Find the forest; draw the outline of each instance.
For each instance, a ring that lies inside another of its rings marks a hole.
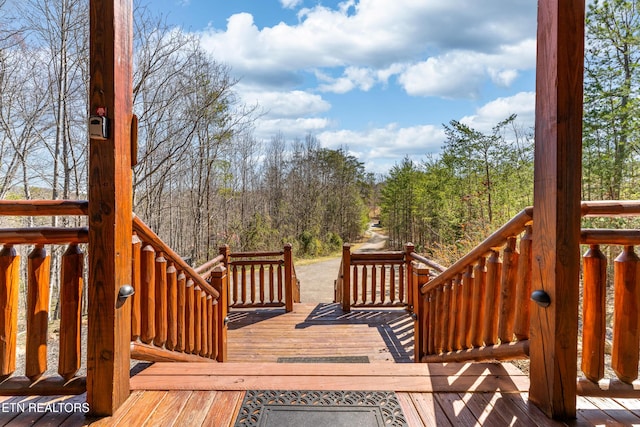
[[[447,265],[526,206],[533,200],[533,129],[523,127],[514,115],[505,118],[486,133],[455,120],[443,125],[446,137],[440,154],[416,163],[406,158],[382,177],[367,172],[362,163],[345,148],[336,150],[323,148],[312,134],[288,140],[278,133],[266,142],[255,139],[251,125],[260,114],[260,106],[243,105],[237,96],[231,70],[206,53],[195,36],[176,31],[150,7],[136,6],[134,13],[134,112],[139,118],[139,145],[134,173],[134,211],[177,252],[197,265],[215,255],[220,245],[227,244],[234,250],[274,249],[290,241],[297,256],[317,256],[338,251],[344,242],[358,240],[373,217],[380,219],[394,249],[410,241],[421,251]],[[0,0],[0,199],[85,199],[87,182],[88,0]],[[585,73],[583,199],[638,199],[639,123],[640,29],[638,1],[595,1],[588,5]],[[66,225],[57,218],[47,225]]]

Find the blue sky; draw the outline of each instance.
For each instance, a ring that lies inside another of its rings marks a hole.
[[[518,114],[518,125],[533,127],[536,12],[538,2],[530,0],[152,0],[152,6],[167,16],[168,22],[198,35],[204,47],[218,61],[229,65],[234,76],[240,79],[236,89],[244,102],[251,105],[258,103],[265,113],[255,123],[254,136],[260,140],[268,140],[280,131],[287,139],[303,138],[309,133],[317,137],[322,145],[329,148],[346,148],[363,162],[369,171],[383,173],[407,155],[419,163],[428,154],[438,154],[444,142],[443,124],[456,119],[485,132],[512,113]]]

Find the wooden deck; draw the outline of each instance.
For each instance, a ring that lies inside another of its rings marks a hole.
[[[612,399],[578,398],[578,419],[566,424],[549,420],[538,410],[527,403],[528,378],[511,364],[421,364],[393,362],[411,362],[412,349],[411,318],[399,310],[365,310],[345,314],[334,304],[297,304],[293,312],[257,310],[232,312],[229,334],[229,364],[157,363],[141,371],[131,379],[132,395],[113,417],[98,420],[85,417],[82,411],[84,396],[24,397],[0,397],[0,424],[12,426],[34,425],[39,426],[112,426],[233,426],[247,390],[340,390],[395,391],[408,426],[537,425],[640,425],[640,401],[633,399]],[[368,357],[371,363],[277,363],[277,359],[285,357],[357,358]]]

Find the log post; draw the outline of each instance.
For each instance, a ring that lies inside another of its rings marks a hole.
[[[219,292],[218,302],[214,307],[217,311],[217,329],[216,334],[217,340],[217,358],[218,362],[224,362],[228,360],[227,347],[227,330],[228,298],[228,279],[227,270],[221,266],[216,266],[212,273],[211,285]]]
[[[71,379],[81,367],[81,304],[83,281],[84,255],[77,244],[70,244],[62,258],[60,300],[61,312],[58,373],[67,381]]]
[[[285,308],[287,313],[293,311],[294,297],[293,269],[293,261],[292,246],[289,242],[284,246],[285,288]],[[252,278],[254,277],[252,270]]]
[[[516,237],[510,237],[503,252],[503,268],[500,287],[499,315],[498,334],[501,344],[509,343],[513,340],[514,320],[516,310],[515,305],[516,301],[515,297],[516,291],[519,254],[516,248]]]
[[[498,326],[500,289],[502,269],[502,263],[499,258],[498,250],[492,250],[490,256],[487,261],[486,274],[486,285],[484,301],[485,312],[483,318],[483,323],[482,327],[483,333],[482,338],[486,346],[493,345],[497,342],[498,330]]]
[[[147,245],[143,247],[141,252],[140,283],[141,325],[141,329],[140,340],[144,343],[148,344],[152,342],[156,334],[155,317],[155,303],[156,299],[155,284],[155,251],[151,245]]]
[[[175,350],[181,352],[185,351],[186,341],[186,276],[183,271],[180,271],[177,277],[177,340]]]
[[[406,243],[405,248],[404,260],[406,267],[407,295],[407,306],[412,312],[416,312],[416,309],[414,307],[418,300],[417,298],[421,296],[419,289],[415,286],[416,282],[414,282],[413,277],[413,265],[411,257],[411,253],[415,252],[415,246],[411,243]]]
[[[154,309],[156,332],[154,339],[154,345],[161,347],[167,342],[168,327],[167,323],[168,319],[167,306],[168,308],[167,275],[167,261],[162,252],[159,252],[155,262],[155,287],[156,305]]]
[[[131,284],[132,189],[131,153],[133,50],[132,0],[97,1],[90,0],[90,67],[89,114],[103,116],[108,122],[106,135],[93,135],[90,141],[88,174],[89,276],[89,324],[87,358],[87,399],[92,415],[111,415],[129,396],[129,383],[131,322],[130,303],[117,304],[119,290],[122,286]]]
[[[341,301],[342,305],[342,310],[345,312],[350,312],[350,302],[351,294],[350,289],[351,265],[351,261],[350,244],[343,244],[342,265],[342,286],[343,284],[342,293],[342,297]]]
[[[532,226],[528,225],[525,229],[525,233],[520,240],[520,253],[517,272],[516,301],[516,310],[514,322],[514,334],[518,340],[529,340],[530,318],[530,309],[532,302],[530,299],[531,289],[532,255],[531,249],[532,247]]]
[[[167,281],[167,319],[168,325],[167,334],[166,349],[173,350],[177,346],[178,336],[178,279],[177,281],[178,272],[174,264],[170,263],[166,271]]]
[[[530,387],[529,400],[538,406],[549,417],[561,419],[576,417],[577,348],[580,254],[579,248],[581,209],[581,177],[585,0],[539,0],[538,10],[534,175],[533,256],[532,289],[546,293],[550,298],[551,304],[545,307],[537,305],[532,309],[530,336]]]
[[[132,299],[131,318],[131,340],[134,341],[140,337],[141,333],[141,301],[142,297],[141,292],[141,259],[142,243],[139,237],[135,233],[132,238],[132,282],[131,284],[134,290],[134,295],[130,298]]]
[[[13,246],[9,245],[5,245],[0,252],[0,308],[2,315],[0,319],[0,379],[4,379],[13,373],[16,368],[16,352],[17,338],[20,270],[20,258]]]
[[[425,351],[425,334],[428,330],[427,322],[429,317],[426,311],[426,297],[419,291],[421,287],[429,281],[429,270],[422,264],[411,267],[412,274],[410,277],[412,289],[418,289],[418,293],[414,295],[414,354],[414,362],[420,363]]]

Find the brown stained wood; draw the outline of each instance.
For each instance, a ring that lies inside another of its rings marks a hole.
[[[581,369],[587,379],[596,382],[604,377],[605,351],[606,325],[606,294],[607,260],[605,255],[600,250],[599,245],[591,245],[590,249],[583,255],[583,317],[582,340],[582,360]]]
[[[193,391],[189,397],[175,421],[174,425],[177,426],[200,425],[206,425],[207,420],[206,417],[208,409],[211,407],[218,394],[217,392],[201,391]]]
[[[25,375],[32,381],[38,380],[47,369],[47,347],[49,300],[50,258],[42,245],[36,245],[28,257],[28,276],[27,311],[26,317],[27,323],[27,330],[25,368]]]
[[[201,346],[199,354],[203,357],[208,357],[209,351],[208,346],[209,342],[208,337],[208,319],[207,294],[203,292],[201,294],[201,329]]]
[[[282,265],[278,265],[277,268],[277,301],[281,303],[283,300],[284,285],[283,281],[284,275],[283,277]]]
[[[240,270],[241,280],[240,284],[241,288],[241,295],[240,297],[242,304],[246,304],[250,301],[247,300],[247,285],[246,270],[246,266],[242,265]]]
[[[285,297],[285,310],[289,312],[293,311],[294,299],[294,287],[293,278],[294,276],[293,271],[294,267],[293,265],[293,261],[292,244],[286,243],[284,249],[284,272],[285,290],[286,288]]]
[[[265,274],[264,265],[260,265],[259,270],[259,279],[260,303],[265,303]]]
[[[131,318],[129,302],[116,307],[117,294],[122,285],[131,285],[132,190],[131,145],[133,50],[132,0],[116,0],[108,3],[92,0],[90,4],[90,61],[89,112],[96,115],[98,108],[103,108],[109,121],[109,137],[105,140],[90,139],[88,173],[89,269],[89,321],[87,360],[87,398],[93,414],[111,415],[129,396],[129,353]]]
[[[195,349],[195,313],[196,309],[195,304],[195,289],[194,282],[188,278],[186,285],[186,296],[185,300],[186,304],[185,309],[185,351],[188,353],[194,353]]]
[[[516,309],[514,321],[514,334],[518,340],[529,338],[530,320],[530,308],[533,303],[530,299],[531,291],[532,255],[531,249],[532,247],[532,226],[527,226],[525,230],[525,234],[521,237],[519,246],[520,250],[517,273],[516,285],[515,305]]]
[[[7,216],[82,216],[87,215],[88,207],[88,202],[80,200],[0,200],[0,215]]]
[[[397,393],[396,397],[401,408],[405,420],[408,425],[413,426],[421,426],[426,425],[421,418],[421,417],[416,408],[414,403],[411,399],[411,393]]]
[[[215,312],[215,305],[218,302],[208,295],[207,300],[207,311],[208,309],[207,318],[208,340],[208,350],[207,357],[215,360],[217,357],[217,328]]]
[[[603,379],[597,382],[594,382],[585,378],[579,378],[577,384],[577,394],[583,396],[621,398],[631,398],[640,400],[640,382],[637,380],[630,384],[621,381],[617,379]]]
[[[389,302],[393,304],[396,300],[396,282],[395,271],[396,271],[394,266],[390,266],[389,279]]]
[[[342,302],[341,300],[342,309],[345,313],[350,311],[351,303],[350,299],[351,297],[351,259],[350,244],[344,244],[342,254],[342,283],[343,287],[342,292]]]
[[[599,229],[581,229],[580,243],[592,245],[595,244],[621,245],[626,246],[631,245],[635,246],[640,244],[640,230],[633,229],[623,230],[611,229],[613,230]]]
[[[59,355],[58,372],[64,379],[69,380],[74,376],[81,366],[81,309],[83,284],[84,254],[77,245],[70,245],[62,256],[61,266],[60,313]]]
[[[239,283],[238,274],[238,270],[237,266],[233,266],[232,269],[232,278],[233,286],[232,297],[233,305],[237,304],[238,303],[238,299],[239,289],[238,290]]]
[[[436,289],[425,295],[426,299],[426,305],[429,307],[425,310],[428,314],[428,321],[426,331],[427,336],[426,341],[426,345],[427,349],[426,354],[435,354],[436,352],[437,314],[436,293]]]
[[[386,265],[382,264],[381,266],[380,264],[380,291],[379,289],[380,297],[380,301],[383,305],[384,304],[386,300]],[[375,270],[376,266],[376,265],[372,266]]]
[[[194,321],[193,325],[194,335],[194,343],[193,354],[200,354],[202,347],[202,292],[199,286],[196,285],[194,288]]]
[[[512,237],[507,240],[507,245],[503,252],[503,260],[500,287],[498,329],[497,333],[501,343],[510,343],[513,339],[514,324],[516,309],[516,300],[515,296],[516,292],[519,254],[516,248],[516,238]]]
[[[182,410],[191,395],[192,391],[171,391],[173,392],[167,393],[155,410],[148,417],[144,425],[149,427],[160,426],[173,425],[178,415]]]
[[[399,290],[398,297],[400,302],[407,303],[408,305],[408,300],[406,296],[407,292],[407,285],[405,277],[405,265],[401,265],[398,269],[398,278]]]
[[[497,342],[498,330],[499,305],[502,264],[497,251],[492,251],[486,265],[486,284],[484,300],[485,313],[482,318],[483,322],[483,340],[486,346],[491,346]]]
[[[142,243],[138,236],[135,233],[132,237],[132,280],[131,285],[135,291],[131,298],[131,339],[135,340],[139,338],[141,334],[142,322],[141,316],[142,316],[141,302],[142,298],[141,271],[141,259]]]
[[[583,0],[552,1],[542,0],[538,8],[535,135],[534,173],[533,256],[532,289],[545,291],[551,298],[551,306],[544,308],[537,306],[531,312],[531,388],[529,399],[540,407],[544,413],[554,418],[573,418],[576,414],[575,386],[576,382],[580,256],[579,248],[581,213],[581,184],[584,46],[585,4]]]
[[[436,400],[443,410],[449,420],[455,425],[469,426],[477,424],[477,420],[468,408],[464,404],[459,395],[455,393],[439,393],[434,396]]]
[[[372,303],[376,303],[378,302],[382,303],[382,300],[377,298],[377,269],[376,265],[372,265],[371,268],[371,299]]]
[[[472,348],[472,331],[471,327],[472,321],[473,293],[474,278],[473,277],[473,265],[468,265],[462,277],[463,296],[462,313],[460,335],[461,348]]]
[[[465,290],[463,284],[463,278],[461,274],[459,274],[454,281],[454,285],[456,289],[456,309],[455,328],[452,328],[453,332],[452,342],[453,344],[453,350],[459,350],[465,348],[464,341],[464,324],[466,317],[465,312],[465,303],[464,294]]]
[[[226,392],[218,393],[208,412],[205,417],[206,422],[203,424],[210,426],[231,426],[236,417],[245,394],[244,392],[230,391],[232,392]]]
[[[152,342],[156,334],[155,309],[156,311],[155,270],[155,251],[152,246],[147,245],[142,248],[140,264],[140,293],[141,315],[141,333],[140,338],[142,342],[147,343]]]
[[[451,351],[456,349],[455,336],[455,332],[458,325],[457,325],[459,309],[459,304],[460,300],[459,295],[460,286],[459,288],[458,277],[457,277],[451,282],[450,297],[449,323],[447,341],[448,342],[447,351]]]
[[[638,271],[640,260],[631,246],[626,246],[623,252],[614,260],[614,302],[612,352],[611,367],[622,382],[630,383],[638,377],[640,337],[639,313],[640,307],[640,275]]]
[[[171,263],[166,271],[167,285],[167,340],[165,345],[167,349],[172,350],[176,347],[178,338],[177,339],[178,331],[178,302],[177,277],[178,273],[174,265]]]
[[[0,312],[3,314],[0,317],[0,378],[2,379],[13,373],[16,368],[16,347],[18,327],[18,307],[19,295],[20,265],[20,258],[13,246],[5,244],[0,252]]]
[[[364,304],[368,301],[367,294],[367,277],[368,267],[363,265],[361,270],[362,272],[361,284],[362,294],[362,300]],[[354,282],[357,282],[357,279],[354,278]]]
[[[127,412],[121,416],[116,425],[129,426],[142,426],[149,419],[150,415],[161,407],[162,402],[168,393],[165,391],[147,391],[138,398],[133,406],[131,407],[126,406]],[[106,425],[110,424],[108,421]]]
[[[482,256],[474,268],[473,293],[472,299],[471,324],[471,347],[481,347],[483,344],[483,332],[482,327],[485,314],[485,310],[486,272],[486,259]]]
[[[0,229],[0,241],[6,244],[55,244],[78,243],[84,243],[88,242],[88,231],[87,227],[77,228],[35,227],[28,228],[20,228]]]
[[[255,265],[252,264],[250,267],[250,292],[251,304],[255,304],[256,302],[256,292],[255,271]]]
[[[427,363],[456,363],[472,361],[476,362],[498,360],[504,360],[502,361],[521,359],[526,359],[529,353],[529,344],[528,340],[524,340],[513,343],[482,347],[456,351],[445,353],[426,356],[422,357],[421,361]]]
[[[529,207],[524,209],[499,229],[472,250],[435,278],[425,287],[421,290],[423,294],[436,287],[441,285],[447,280],[453,278],[456,274],[461,273],[471,264],[474,264],[478,258],[483,257],[494,248],[503,246],[507,238],[521,233],[525,226],[532,221],[533,208]]]
[[[228,279],[227,270],[222,266],[217,266],[212,273],[212,286],[217,290],[220,295],[216,305],[214,306],[215,312],[214,318],[216,319],[214,327],[216,340],[215,346],[216,354],[216,360],[219,362],[225,362],[228,360],[227,339],[227,335],[228,329],[227,325],[228,305]]]
[[[186,276],[181,270],[177,276],[177,338],[175,350],[180,352],[185,351],[186,345],[186,329],[187,325],[186,316],[186,304],[187,306],[186,297]]]
[[[439,346],[443,352],[450,351],[450,347],[448,339],[449,335],[449,329],[451,313],[451,282],[447,282],[442,288],[442,317],[441,322],[439,327],[440,331],[440,342]]]
[[[443,329],[444,319],[449,314],[444,312],[444,292],[443,287],[439,287],[434,291],[435,297],[435,301],[434,305],[435,309],[434,340],[434,349],[435,353],[439,353],[443,352],[443,342],[442,337],[444,333],[444,327]]]
[[[432,393],[411,393],[411,399],[414,404],[424,426],[454,426],[449,420]]]
[[[86,391],[86,379],[83,377],[75,377],[68,381],[60,377],[56,376],[42,378],[33,383],[29,378],[20,376],[13,376],[0,383],[0,396],[35,396],[58,395],[70,395],[81,394]]]
[[[273,265],[269,265],[269,302],[273,304],[275,297],[275,284],[274,267]]]
[[[352,299],[353,303],[351,304],[354,305],[358,303],[358,270],[359,270],[358,266],[353,265],[352,270],[352,274],[351,279],[353,296]],[[366,302],[366,298],[362,300],[364,301],[362,302]]]
[[[416,315],[414,321],[414,362],[420,361],[422,356],[427,350],[427,336],[429,329],[428,321],[429,319],[428,306],[425,301],[426,297],[421,294],[419,290],[423,285],[429,281],[429,270],[418,265],[412,267],[412,275],[411,279],[413,282],[412,287],[415,291],[415,303],[414,312]]]
[[[174,351],[169,350],[151,345],[138,342],[131,342],[131,355],[132,359],[153,362],[173,362],[186,363],[190,362],[207,363],[214,362],[208,358],[197,355]]]
[[[168,328],[168,300],[167,267],[167,261],[162,252],[159,252],[155,260],[155,294],[156,298],[155,317],[156,333],[153,341],[156,346],[161,347],[164,345],[167,340]]]

